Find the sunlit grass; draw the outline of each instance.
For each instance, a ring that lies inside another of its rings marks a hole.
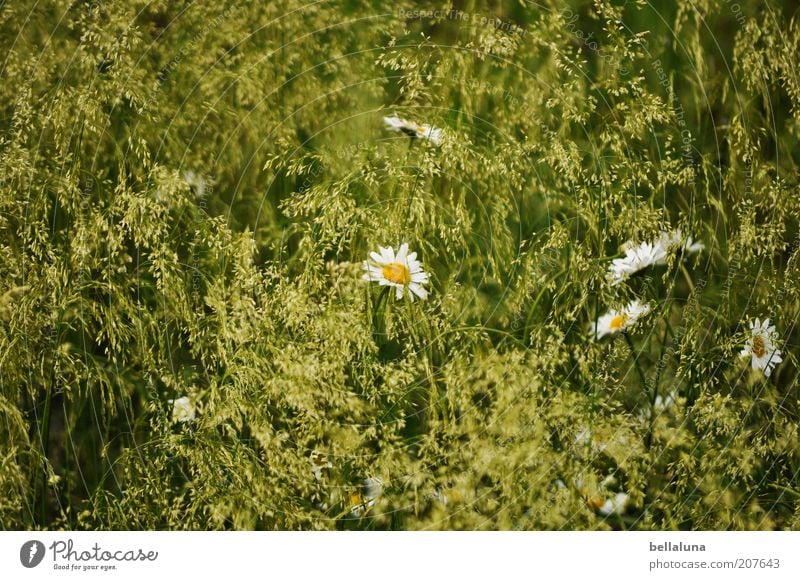
[[[788,529],[800,526],[797,354],[800,93],[798,20],[789,2],[689,3],[657,8],[642,2],[459,3],[438,8],[406,1],[208,3],[134,0],[33,2],[0,2],[0,447],[0,529]]]

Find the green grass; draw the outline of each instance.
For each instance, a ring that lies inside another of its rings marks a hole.
[[[0,529],[796,529],[800,527],[797,357],[800,127],[799,17],[792,1],[683,2],[663,8],[642,2],[456,2],[453,6],[372,1],[196,2],[167,0],[0,2]],[[411,301],[361,279],[369,252],[407,242],[430,275],[429,299]],[[606,275],[624,243],[652,241],[675,227],[705,243],[703,252],[673,256],[613,286]],[[768,377],[739,356],[754,318],[771,319],[783,360]],[[597,318],[638,298],[652,309],[627,331],[594,340]],[[443,129],[442,145],[385,130],[381,117],[394,115]],[[171,400],[188,395],[197,413],[192,421],[173,421]],[[629,497],[624,510],[606,517],[601,507],[622,492]]]

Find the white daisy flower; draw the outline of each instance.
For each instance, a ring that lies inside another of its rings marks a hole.
[[[646,304],[642,304],[639,300],[635,300],[630,303],[620,310],[613,309],[599,318],[596,325],[596,339],[600,339],[606,335],[624,331],[636,324],[638,319],[650,312],[650,306]]]
[[[191,401],[186,395],[182,397],[168,401],[173,405],[172,416],[172,422],[189,422],[194,420],[196,416],[195,408]]]
[[[689,255],[697,253],[704,250],[706,246],[701,242],[695,242],[691,236],[685,237],[679,228],[671,231],[662,233],[656,244],[661,246],[663,251],[662,255],[656,264],[661,265],[666,264],[668,253],[676,252],[682,247],[685,254]]]
[[[619,284],[637,272],[652,265],[665,265],[670,254],[675,252],[682,247],[686,255],[697,253],[705,249],[703,242],[696,242],[690,237],[685,237],[679,228],[668,231],[663,231],[654,243],[643,242],[637,245],[630,241],[623,244],[622,248],[626,255],[621,258],[614,259],[609,267],[609,279],[613,285]]]
[[[420,262],[416,258],[416,252],[408,253],[408,244],[403,243],[396,254],[392,247],[379,247],[380,253],[371,252],[370,256],[374,264],[364,261],[363,268],[366,272],[363,276],[362,280],[378,282],[382,286],[390,286],[395,288],[396,300],[403,299],[405,290],[409,289],[409,296],[412,302],[415,295],[424,301],[428,297],[428,292],[422,285],[429,283],[429,276],[423,269]]]
[[[442,489],[437,487],[433,493],[432,498],[439,503],[446,507],[448,504],[448,496],[444,493]]]
[[[590,429],[586,427],[582,427],[576,434],[574,438],[575,446],[579,448],[583,447],[587,447],[596,452],[603,452],[607,446],[594,440]]]
[[[622,282],[635,273],[654,264],[662,263],[666,258],[666,253],[663,246],[657,242],[654,244],[644,242],[635,247],[629,242],[622,246],[626,253],[624,257],[613,260],[609,268],[609,278],[613,286]]]
[[[612,498],[608,498],[607,494],[606,487],[614,483],[614,478],[610,476],[600,483],[594,491],[590,491],[588,487],[584,486],[582,477],[578,476],[575,481],[575,487],[585,500],[588,507],[599,512],[604,515],[616,514],[621,515],[626,510],[629,499],[628,494],[622,493],[618,493]],[[557,482],[557,487],[564,489],[562,481],[560,487]]]
[[[677,404],[677,394],[674,392],[663,395],[657,395],[654,401],[653,410],[656,416],[666,413]],[[639,415],[642,420],[649,420],[651,416],[651,410],[649,405],[641,410]]]
[[[751,363],[752,369],[761,369],[766,377],[769,377],[774,367],[782,361],[781,352],[776,348],[775,343],[777,336],[774,326],[769,325],[770,320],[766,319],[762,322],[758,318],[750,322],[751,335],[746,345],[739,355],[743,357],[751,356]]]
[[[663,396],[661,395],[657,395],[654,402],[654,410],[660,413],[664,412],[673,407],[676,403],[676,396],[674,392],[673,393],[669,393]]]
[[[311,454],[309,460],[311,464],[311,470],[316,480],[320,480],[322,476],[322,470],[325,469],[332,468],[333,466],[324,454],[315,450]]]
[[[202,199],[206,194],[206,188],[215,185],[215,181],[200,174],[198,174],[190,170],[183,173],[183,177],[186,183],[194,190],[197,197]]]
[[[676,249],[680,244],[683,239],[683,235],[681,229],[675,228],[669,231],[662,231],[657,242],[663,246],[665,250],[670,251]]]
[[[689,236],[684,244],[684,252],[687,254],[695,254],[705,250],[705,246],[703,242],[699,241],[695,242],[691,236]]]
[[[655,265],[665,265],[669,255],[680,247],[682,240],[682,232],[678,229],[674,229],[670,231],[662,231],[659,237],[653,244],[661,249]]]
[[[598,508],[598,511],[605,516],[616,515],[622,515],[626,511],[629,501],[629,495],[625,493],[617,493],[614,498],[608,499]]]
[[[591,441],[591,432],[588,428],[584,427],[575,435],[574,440],[576,445],[588,445]]]
[[[413,138],[426,139],[435,145],[440,145],[442,141],[443,133],[441,129],[425,124],[419,124],[415,122],[406,120],[396,116],[383,117],[383,119],[386,129],[396,132],[402,132]]]
[[[351,494],[350,498],[351,512],[354,517],[360,517],[367,512],[370,508],[374,506],[384,487],[383,481],[378,477],[364,479],[362,486],[362,491],[356,491]]]

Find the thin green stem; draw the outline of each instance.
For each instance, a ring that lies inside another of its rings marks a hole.
[[[52,401],[52,380],[47,387],[44,410],[42,417],[42,424],[40,428],[42,451],[42,468],[40,492],[40,524],[44,526],[46,524],[47,508],[46,504],[48,480],[48,473],[47,466],[49,451],[49,430]]]
[[[655,405],[658,394],[658,390],[661,374],[663,370],[664,363],[663,363],[666,350],[667,335],[672,333],[668,320],[665,325],[660,354],[655,376],[649,396],[650,410],[647,435],[645,441],[645,448],[649,451],[652,445],[653,429],[655,418]]]
[[[407,197],[407,202],[403,214],[403,220],[402,224],[408,224],[413,200],[420,174],[419,168],[417,168],[413,185]],[[416,141],[411,137],[408,151],[406,155],[406,159],[403,166],[407,165],[410,154],[415,142]],[[398,245],[402,244],[404,240],[398,238]],[[403,235],[402,229],[398,227],[399,235]]]
[[[464,327],[451,328],[440,333],[436,338],[440,338],[449,334],[462,331],[476,331],[480,332],[484,331],[501,335],[505,338],[509,338],[523,348],[527,348],[527,344],[511,333],[500,329],[482,326],[462,326]]]
[[[634,365],[640,377],[643,386],[646,386],[647,382],[644,374],[639,363],[638,358],[635,347],[631,338],[627,332],[624,332],[623,334],[632,352],[633,360]]]
[[[385,322],[386,318],[386,311],[389,303],[388,299],[391,288],[386,285],[380,293],[374,308],[370,314],[371,318],[371,323],[373,334],[381,343],[385,338],[386,330],[386,326]]]
[[[688,286],[689,286],[690,294],[693,294],[695,287],[690,275],[682,261],[679,267],[686,281]]]
[[[530,307],[529,307],[524,328],[524,337],[526,341],[528,337],[530,325],[537,306],[539,302],[548,288],[546,286],[541,289],[536,298]],[[560,277],[564,273],[566,272],[566,269],[562,269],[554,276],[554,280]]]

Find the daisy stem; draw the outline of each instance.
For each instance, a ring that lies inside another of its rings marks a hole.
[[[505,338],[511,339],[513,341],[523,348],[527,348],[525,341],[521,340],[512,333],[500,329],[484,326],[463,326],[461,327],[451,328],[440,333],[437,338],[440,338],[452,333],[458,332],[471,331],[495,333],[501,335]]]
[[[529,329],[536,309],[545,292],[549,289],[545,285],[539,292],[536,298],[530,307],[529,307],[524,328],[524,339],[527,343],[529,334]],[[558,278],[567,271],[562,268],[552,279],[554,280]]]
[[[388,286],[383,288],[376,301],[374,309],[371,314],[373,334],[381,343],[386,334],[385,321],[385,311],[388,306],[388,297],[391,290]]]
[[[418,319],[420,324],[411,326],[410,330],[416,346],[420,353],[425,352],[427,355],[421,358],[429,387],[428,400],[428,411],[434,419],[439,418],[439,408],[441,403],[439,396],[434,370],[435,366],[434,355],[434,346],[435,339],[430,325],[430,321],[420,311]],[[421,310],[421,306],[417,303],[415,307]]]
[[[633,362],[636,369],[642,382],[642,386],[646,386],[647,382],[644,374],[639,363],[638,358],[634,344],[631,338],[627,332],[623,332],[624,336],[632,352]]]
[[[596,340],[597,336],[598,329],[599,323],[599,289],[595,291],[594,298],[594,320],[592,338]],[[596,400],[597,390],[597,382],[592,380],[592,390],[591,394],[593,400]],[[596,360],[595,358],[592,362],[593,367],[595,366]]]
[[[594,315],[594,331],[593,336],[597,338],[597,334],[599,322],[599,292],[595,290]]]
[[[409,219],[413,199],[419,178],[420,172],[418,167],[416,173],[412,188],[408,195],[408,199],[403,214],[403,224],[407,224]],[[412,138],[409,143],[409,148],[403,165],[406,166],[412,149],[414,145],[414,141]],[[398,240],[398,245],[402,243],[403,240]],[[400,236],[403,235],[401,231]]]
[[[40,503],[41,513],[40,515],[41,519],[40,524],[45,525],[47,509],[48,473],[49,438],[52,397],[52,381],[47,387],[42,423],[39,431],[41,440],[43,457],[42,466],[42,475]]]
[[[694,294],[694,284],[688,271],[683,263],[681,261],[680,268],[682,273],[689,287],[690,294]]]
[[[646,436],[645,443],[646,450],[650,450],[652,444],[653,432],[653,427],[655,419],[655,406],[658,393],[658,388],[661,374],[664,366],[663,362],[666,350],[667,337],[668,333],[671,334],[670,325],[666,321],[662,341],[661,350],[654,380],[652,384],[651,392],[648,394],[650,398],[650,415],[648,427],[648,431]]]

